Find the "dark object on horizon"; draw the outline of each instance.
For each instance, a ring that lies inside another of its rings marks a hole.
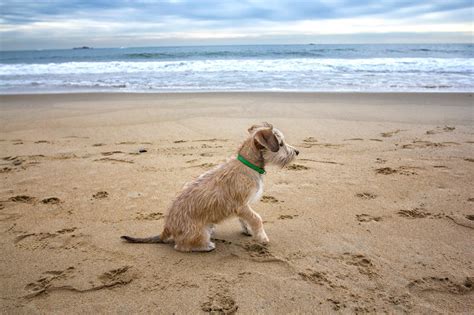
[[[75,50],[86,49],[94,49],[91,47],[87,46],[84,46],[80,47],[76,47],[72,48]]]
[[[143,148],[141,148],[137,151],[139,151],[139,153],[143,153],[147,152],[147,150]]]

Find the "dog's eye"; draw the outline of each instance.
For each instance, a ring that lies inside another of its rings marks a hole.
[[[281,148],[283,146],[283,142],[280,142],[279,146],[280,145]]]

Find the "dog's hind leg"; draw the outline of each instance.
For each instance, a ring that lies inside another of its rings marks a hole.
[[[211,236],[214,229],[214,225],[210,226],[212,227],[205,227],[196,241],[193,245],[195,244],[191,250],[191,251],[200,252],[207,252],[211,251],[215,249],[215,243],[211,241]]]
[[[240,210],[238,214],[239,218],[243,219],[250,227],[256,240],[260,242],[265,244],[269,242],[268,236],[267,236],[263,226],[262,220],[259,214],[254,211],[248,204]]]
[[[207,226],[197,231],[194,235],[187,235],[184,237],[176,238],[176,243],[174,248],[179,251],[188,252],[207,252],[211,251],[215,249],[215,243],[211,242],[210,237],[211,239],[211,232],[208,226]]]
[[[216,229],[215,224],[209,224],[207,228],[209,232],[211,237],[214,235],[215,229],[215,227]]]

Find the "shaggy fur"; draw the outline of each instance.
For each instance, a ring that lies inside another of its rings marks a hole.
[[[256,240],[266,244],[269,240],[264,230],[261,217],[250,207],[251,203],[259,200],[263,191],[263,175],[241,163],[235,157],[225,163],[203,174],[193,181],[185,185],[182,191],[172,203],[167,214],[163,231],[159,236],[144,238],[137,238],[126,236],[121,236],[124,240],[137,243],[164,243],[174,241],[176,250],[185,252],[194,251],[212,251],[216,246],[211,240],[213,225],[233,216],[239,217],[242,227],[243,233],[254,236]],[[293,147],[285,143],[283,134],[267,122],[262,125],[255,125],[248,129],[249,136],[238,149],[238,154],[259,167],[264,168],[267,163],[275,164],[283,167],[291,162],[299,152]]]

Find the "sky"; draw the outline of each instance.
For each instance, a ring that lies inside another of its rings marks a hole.
[[[472,0],[452,0],[430,1],[404,0],[248,0],[161,0],[157,1],[141,0],[134,1],[130,0],[0,0],[0,50],[55,49],[83,46],[102,47],[126,47],[247,44],[296,44],[319,43],[337,44],[368,43],[473,43],[473,9]]]

